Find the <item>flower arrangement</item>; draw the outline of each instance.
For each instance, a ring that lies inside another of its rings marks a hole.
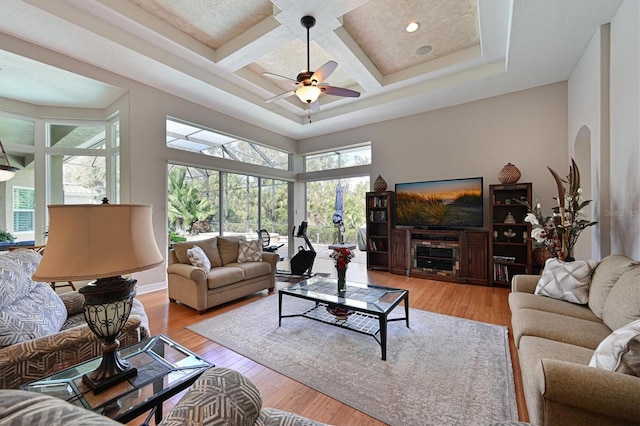
[[[351,260],[355,255],[353,251],[346,248],[336,248],[329,256],[334,260],[334,264],[338,270],[346,270],[348,265]]]
[[[582,190],[580,186],[580,175],[578,167],[573,158],[566,179],[561,178],[553,169],[547,167],[553,176],[558,188],[558,197],[554,199],[558,201],[558,206],[553,208],[551,216],[543,216],[541,203],[537,203],[533,208],[526,202],[518,201],[527,206],[529,212],[524,220],[533,226],[531,237],[541,246],[545,248],[551,256],[564,260],[570,260],[573,256],[573,250],[580,234],[586,228],[598,223],[583,218],[581,210],[592,202],[589,200],[584,200],[582,196]]]

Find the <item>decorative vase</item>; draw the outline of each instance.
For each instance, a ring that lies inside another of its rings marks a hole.
[[[378,175],[378,176],[374,182],[373,188],[375,192],[382,192],[386,190],[387,188],[387,184],[385,180],[380,176],[382,175]]]
[[[517,167],[511,163],[507,163],[500,171],[498,174],[498,180],[503,184],[514,184],[521,178],[521,173]]]
[[[342,269],[337,269],[337,273],[338,291],[342,293],[346,291],[346,272],[347,268],[346,267]]]
[[[533,259],[535,263],[538,267],[543,268],[545,265],[546,260],[552,257],[552,255],[545,248],[539,247],[533,250]]]

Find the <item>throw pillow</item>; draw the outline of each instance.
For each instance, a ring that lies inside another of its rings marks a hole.
[[[262,261],[262,245],[261,241],[257,240],[253,240],[249,241],[239,241],[238,260],[237,258],[238,263],[251,262],[257,262]]]
[[[566,262],[562,261],[556,258],[550,258],[545,262],[545,266],[541,277],[534,292],[535,294],[546,296],[576,304],[586,304],[588,301],[588,293],[591,280],[591,273],[598,263],[594,260]]]
[[[194,245],[192,248],[187,250],[187,255],[191,264],[194,266],[204,269],[208,273],[211,268],[211,263],[204,251],[201,247]]]
[[[640,376],[640,320],[637,320],[613,332],[598,345],[590,361],[589,366],[626,374],[630,374]]]
[[[63,302],[47,283],[39,282],[34,282],[28,295],[3,308],[0,314],[0,348],[53,334],[59,332],[67,317],[67,311]]]

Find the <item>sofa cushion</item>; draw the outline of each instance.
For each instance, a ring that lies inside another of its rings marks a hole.
[[[260,262],[262,259],[262,242],[257,240],[253,240],[249,241],[239,241],[239,248],[237,260],[238,263],[251,262]]]
[[[607,296],[604,306],[603,313],[603,321],[611,330],[615,330],[640,318],[640,267],[634,267],[623,274],[618,280]]]
[[[590,361],[589,366],[600,368],[625,374],[632,374],[640,377],[640,319],[614,331],[604,340],[600,344],[596,349]]]
[[[534,293],[573,303],[582,304],[586,304],[588,301],[589,288],[592,270],[596,267],[597,263],[595,260],[565,262],[555,258],[549,258],[545,263],[543,272]]]
[[[222,266],[224,267],[212,268],[207,275],[207,281],[209,289],[213,289],[221,287],[241,281],[245,278],[243,269],[241,268],[230,266]]]
[[[226,266],[239,268],[244,271],[244,278],[245,280],[267,275],[271,273],[272,269],[271,265],[267,262],[249,262],[241,263],[232,263]]]
[[[512,324],[515,344],[519,348],[519,341],[524,336],[534,336],[544,338],[587,348],[594,350],[602,340],[603,340],[612,332],[609,328],[603,324],[597,322],[546,312],[529,309],[522,309],[513,315],[512,320]]]
[[[213,238],[185,242],[183,243],[174,243],[174,252],[179,262],[185,264],[190,264],[190,262],[186,251],[194,246],[198,246],[203,250],[210,262],[212,267],[217,267],[222,266],[222,263],[218,249],[217,238],[213,237]]]
[[[588,303],[589,307],[597,317],[601,319],[605,301],[611,289],[622,274],[636,266],[640,265],[640,263],[624,255],[614,254],[616,255],[610,255],[601,260],[592,275],[589,293],[589,299]]]
[[[194,245],[193,247],[187,250],[187,253],[190,263],[194,266],[201,268],[207,272],[211,269],[211,265],[210,261],[201,247]]]
[[[550,298],[528,293],[517,292],[509,294],[509,304],[511,311],[515,313],[521,309],[530,309],[559,314],[572,317],[596,322],[600,323],[601,321],[589,308],[583,305],[574,304]]]
[[[220,254],[222,265],[224,266],[230,263],[237,262],[238,255],[239,249],[239,242],[246,239],[242,236],[219,236],[218,239],[218,249]]]

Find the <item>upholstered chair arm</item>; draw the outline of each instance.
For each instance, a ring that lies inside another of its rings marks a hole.
[[[540,278],[540,276],[536,275],[515,275],[512,279],[511,285],[512,287],[512,292],[524,292],[533,294]]]
[[[598,416],[617,419],[606,424],[624,424],[637,422],[640,417],[640,377],[613,372],[584,365],[549,359],[542,359],[538,365],[535,378],[537,389],[543,396],[544,400],[545,423],[550,425],[557,424],[565,424],[572,419],[576,420],[572,424],[586,424]],[[577,417],[584,411],[584,418]]]
[[[253,425],[258,417],[262,404],[262,398],[259,390],[247,377],[232,369],[213,367],[203,373],[182,398],[171,410],[159,425],[166,426],[175,426],[208,424]]]
[[[59,398],[35,392],[16,390],[0,390],[0,423],[7,426],[38,425],[51,425],[55,426],[66,425],[116,426],[121,424],[111,419],[79,406],[73,405]]]
[[[304,417],[299,415],[272,408],[263,408],[260,412],[260,414],[254,426],[279,426],[285,424],[288,426],[327,426],[327,425]]]
[[[48,336],[19,343],[0,349],[0,388],[14,388],[80,362],[102,355],[101,343],[98,338],[85,323],[84,325],[73,327]],[[139,341],[141,332],[140,326],[143,319],[137,315],[131,315],[124,326],[119,339],[123,347]]]
[[[63,302],[67,311],[67,315],[70,316],[83,313],[84,296],[76,291],[73,291],[60,294],[59,295]]]

